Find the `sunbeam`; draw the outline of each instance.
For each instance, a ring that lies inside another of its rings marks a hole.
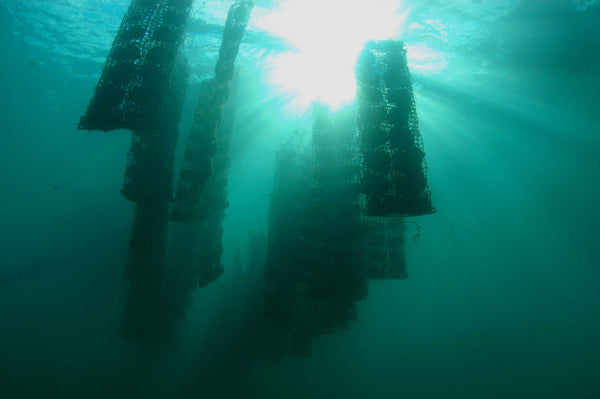
[[[367,41],[398,38],[408,11],[402,7],[403,0],[290,0],[281,4],[278,8],[259,19],[256,23],[260,28],[285,39],[293,49],[270,59],[271,81],[281,91],[294,93],[294,105],[299,109],[305,109],[311,102],[318,100],[336,109],[353,99],[356,89],[354,74],[354,66],[359,53]]]

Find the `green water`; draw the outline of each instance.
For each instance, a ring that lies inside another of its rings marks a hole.
[[[281,51],[282,42],[251,26],[239,57],[241,98],[233,136],[228,208],[223,239],[225,275],[202,290],[194,290],[185,318],[178,323],[172,343],[156,350],[123,338],[120,331],[127,288],[123,276],[135,207],[119,194],[131,135],[124,131],[87,133],[77,130],[77,122],[87,106],[127,1],[86,1],[2,0],[0,4],[0,235],[0,398],[9,398],[451,398],[600,398],[600,261],[599,240],[600,158],[600,3],[596,1],[406,1],[410,11],[402,38],[406,43],[428,166],[429,185],[438,214],[411,219],[422,225],[418,246],[411,244],[415,229],[409,225],[407,253],[409,280],[369,282],[369,298],[359,303],[358,318],[348,330],[315,338],[310,359],[248,360],[244,324],[252,322],[237,305],[246,299],[232,289],[230,273],[236,239],[251,230],[265,230],[277,148],[297,129],[310,128],[310,113],[284,111],[286,99],[266,82],[263,55]],[[180,130],[187,133],[199,81],[210,75],[218,50],[222,22],[230,2],[213,1],[196,8],[185,44],[193,71]],[[271,8],[273,1],[258,2],[255,12]]]

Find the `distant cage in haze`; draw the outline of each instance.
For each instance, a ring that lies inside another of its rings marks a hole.
[[[359,56],[355,70],[357,83],[357,121],[359,137],[361,191],[365,196],[365,214],[372,216],[414,216],[435,213],[427,185],[426,168],[422,138],[420,134],[411,81],[403,41],[369,41]]]
[[[406,279],[408,276],[406,265],[406,249],[405,232],[406,228],[403,218],[377,217],[364,217],[363,222],[365,226],[366,232],[362,238],[361,243],[362,251],[366,268],[367,278],[375,280]]]
[[[153,130],[161,127],[160,119],[161,111],[169,84],[170,73],[174,65],[179,47],[183,39],[184,28],[190,13],[193,0],[132,0],[128,10],[123,19],[106,60],[93,97],[85,114],[78,125],[79,129],[108,131],[118,129],[145,130]]]

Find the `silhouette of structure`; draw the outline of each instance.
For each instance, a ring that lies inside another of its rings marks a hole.
[[[176,288],[171,286],[173,270],[167,268],[167,253],[169,214],[172,197],[174,157],[177,142],[179,121],[186,92],[189,69],[182,55],[172,74],[172,78],[166,100],[160,118],[162,128],[157,130],[134,131],[132,137],[132,144],[129,152],[122,194],[128,199],[137,204],[129,248],[129,253],[125,276],[130,288],[123,330],[125,336],[135,339],[144,340],[156,338],[162,331],[165,326],[164,319],[171,316],[172,291]]]
[[[193,0],[133,0],[121,23],[89,107],[79,123],[79,128],[93,130],[133,129],[122,194],[137,205],[125,275],[130,287],[123,326],[124,336],[154,343],[171,323],[166,319],[184,315],[188,294],[195,285],[204,286],[222,275],[221,252],[222,223],[227,205],[227,186],[230,140],[234,114],[230,109],[223,122],[222,108],[229,95],[229,86],[234,74],[234,64],[253,5],[250,1],[238,0],[229,9],[214,78],[204,84],[203,93],[197,107],[174,202],[173,193],[175,151],[178,137],[178,128],[189,72],[186,63],[177,58]],[[188,222],[186,226],[174,225],[169,246],[169,219]]]
[[[410,76],[403,42],[388,40],[369,42],[359,56],[356,67],[359,146],[361,157],[360,169],[361,191],[366,196],[365,213],[371,216],[414,216],[435,213],[427,186],[426,169],[422,139],[419,130]]]
[[[171,216],[173,221],[191,222],[199,218],[197,207],[213,168],[212,160],[217,149],[215,135],[222,120],[222,108],[229,95],[229,86],[234,74],[234,65],[253,5],[251,1],[236,1],[231,7],[228,14],[213,82],[213,86],[207,101],[198,105],[186,146],[184,161],[180,172],[175,194],[175,201]]]
[[[194,207],[194,219],[173,223],[174,235],[172,249],[174,262],[192,265],[193,273],[193,279],[200,288],[219,278],[223,273],[223,266],[221,262],[223,223],[225,212],[229,204],[227,199],[228,193],[228,179],[230,160],[231,137],[235,115],[235,101],[229,101],[223,112],[223,122],[214,134],[215,145],[215,152],[212,162],[213,170],[197,203]],[[198,109],[203,109],[210,100],[210,96],[214,87],[214,80],[208,80],[202,83],[200,98],[198,102]]]
[[[358,173],[353,142],[354,134],[353,114],[349,112],[332,118],[325,106],[314,104],[313,109],[312,144],[310,148],[304,148],[298,135],[278,152],[274,185],[269,216],[269,233],[266,272],[265,308],[268,315],[283,328],[284,353],[294,356],[311,356],[311,339],[317,335],[345,328],[357,317],[356,301],[367,298],[366,274],[359,243],[363,230],[360,218],[360,207],[356,181]]]
[[[406,279],[408,276],[406,264],[405,241],[405,226],[403,218],[381,217],[363,217],[363,222],[366,232],[361,239],[361,248],[364,258],[366,273],[368,278],[377,280],[386,279]]]
[[[107,58],[93,97],[85,114],[78,125],[80,129],[108,131],[118,129],[145,130],[155,130],[161,127],[160,116],[168,89],[172,69],[175,64],[177,52],[183,39],[184,28],[188,20],[193,0],[132,0],[128,10],[122,21]]]
[[[229,295],[222,300],[222,311],[237,318],[225,320],[219,334],[226,330],[236,345],[225,344],[231,353],[240,354],[239,366],[256,357],[310,356],[313,337],[347,328],[357,317],[357,302],[367,297],[367,279],[407,279],[403,217],[434,213],[427,185],[425,158],[403,42],[389,41],[369,42],[357,60],[356,75],[358,87],[356,105],[333,114],[323,104],[313,104],[311,144],[307,144],[299,132],[277,152],[275,178],[270,202],[268,235],[257,233],[249,235],[246,271],[242,266],[241,245],[236,243]],[[129,289],[123,332],[126,337],[154,344],[172,330],[173,319],[184,315],[190,290],[210,284],[223,274],[222,255],[223,222],[227,206],[231,139],[236,108],[234,66],[253,6],[252,1],[236,0],[228,12],[214,78],[202,82],[178,180],[174,188],[174,164],[180,118],[186,93],[189,71],[182,55],[177,56],[193,0],[133,0],[117,34],[92,101],[79,126],[84,129],[108,130],[126,128],[133,130],[122,194],[137,205],[125,273]],[[246,335],[236,337],[236,331],[244,329]]]

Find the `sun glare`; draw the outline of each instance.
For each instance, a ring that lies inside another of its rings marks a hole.
[[[406,15],[401,6],[403,0],[289,0],[280,3],[277,9],[256,21],[258,27],[285,39],[294,50],[271,57],[271,81],[282,90],[292,94],[296,106],[304,109],[316,100],[326,103],[333,108],[337,108],[353,99],[356,91],[354,68],[358,55],[367,41],[374,40],[397,39],[399,35]]]

